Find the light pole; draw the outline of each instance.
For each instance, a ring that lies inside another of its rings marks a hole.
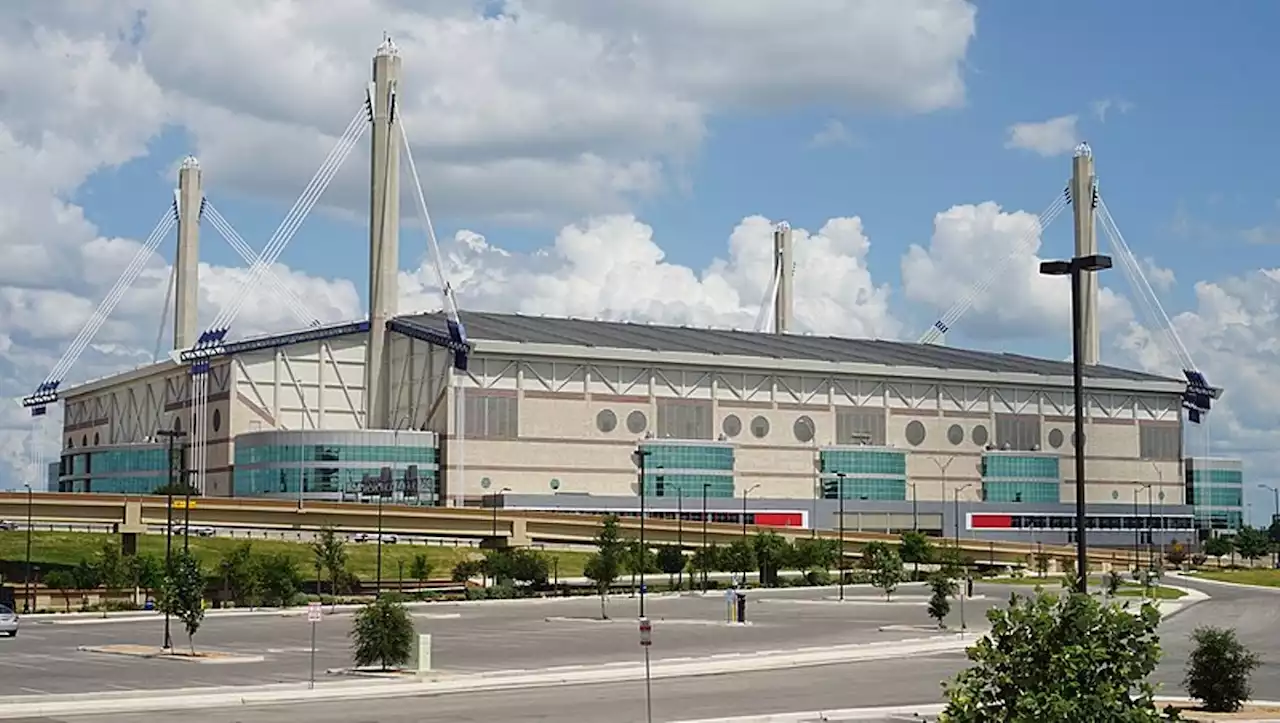
[[[957,550],[959,549],[960,529],[959,494],[973,485],[968,483],[956,488],[953,492],[954,516],[954,544]]]
[[[745,490],[743,494],[742,523],[742,534],[745,542],[747,535],[747,509],[748,497],[750,493],[762,485],[758,483]]]
[[[941,480],[941,498],[943,509],[945,511],[945,503],[947,488],[947,471],[950,465],[954,460],[956,456],[952,455],[941,461],[938,457],[929,457],[939,469]],[[939,532],[945,539],[945,526]]]
[[[653,452],[638,444],[634,454],[639,476],[640,513],[639,547],[637,565],[639,569],[640,594],[639,601],[639,616],[644,619],[645,615],[646,586],[645,577],[648,559],[646,544],[646,501],[647,495],[645,466],[646,468],[646,458]]]
[[[1158,543],[1159,547],[1159,558],[1162,568],[1165,563],[1165,540],[1167,536],[1165,523],[1166,519],[1164,514],[1165,498],[1166,497],[1164,489],[1163,474],[1157,462],[1151,461],[1152,466],[1156,473],[1160,489],[1158,498],[1161,503],[1161,512],[1159,528],[1161,532],[1161,536]]]
[[[705,594],[708,584],[708,571],[706,568],[706,564],[709,559],[708,536],[708,492],[710,483],[704,482],[702,485],[702,549],[703,553],[702,590]]]
[[[25,485],[27,496],[26,537],[26,554],[24,580],[24,613],[33,613],[35,609],[32,585],[32,538],[33,516],[33,489],[31,483]]]
[[[1147,536],[1148,570],[1154,569],[1154,545],[1153,500],[1153,485],[1149,484],[1146,485],[1148,500],[1148,514],[1146,520]]]
[[[1140,485],[1133,490],[1133,514],[1135,527],[1134,528],[1134,545],[1133,552],[1134,568],[1135,574],[1140,568],[1140,538],[1142,527],[1141,519],[1139,509],[1139,495],[1142,490],[1150,485]]]
[[[505,493],[513,491],[507,487],[503,487],[494,494],[492,501],[492,530],[491,535],[495,545],[498,537],[498,518],[499,498]]]
[[[918,511],[917,488],[916,483],[909,483],[910,491],[911,489],[912,501],[913,531],[918,531]]]
[[[837,482],[838,512],[839,522],[838,526],[839,530],[839,564],[838,569],[839,581],[838,585],[840,602],[844,600],[845,562],[845,536],[844,491],[846,474],[842,472],[836,472]]]
[[[1091,273],[1112,268],[1112,259],[1107,255],[1094,254],[1087,256],[1075,257],[1068,261],[1045,261],[1040,264],[1040,273],[1047,275],[1069,277],[1071,285],[1072,325],[1073,409],[1074,432],[1077,550],[1078,591],[1082,594],[1088,594],[1086,521],[1085,455],[1083,373],[1083,336],[1082,332],[1083,316],[1082,281],[1084,273]],[[1084,199],[1077,199],[1075,203],[1082,203]]]
[[[1258,484],[1259,488],[1269,490],[1273,493],[1274,507],[1272,522],[1268,529],[1268,536],[1271,537],[1273,543],[1276,541],[1272,535],[1275,525],[1280,519],[1280,487],[1266,484]],[[1280,566],[1280,548],[1276,553],[1277,566]]]
[[[184,431],[175,429],[169,430],[157,430],[157,436],[167,438],[168,460],[168,479],[166,487],[165,574],[168,575],[172,573],[171,561],[172,557],[173,492],[177,477],[177,472],[181,462],[175,458],[175,441],[186,436]],[[162,649],[167,650],[172,650],[172,643],[170,621],[170,614],[166,608],[164,623],[164,636]]]

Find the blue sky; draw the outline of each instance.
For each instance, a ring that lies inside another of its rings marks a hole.
[[[1280,20],[1280,4],[1256,2],[1188,4],[1171,13],[1169,2],[1084,0],[1070,5],[995,0],[978,4],[976,31],[961,64],[965,90],[961,105],[918,114],[850,101],[838,93],[777,106],[707,101],[702,142],[659,155],[667,172],[655,191],[626,197],[626,209],[651,227],[668,260],[698,270],[726,252],[726,239],[744,217],[757,213],[814,231],[830,218],[858,215],[872,244],[867,261],[873,281],[892,287],[892,314],[903,322],[901,334],[912,339],[927,328],[939,310],[905,299],[900,261],[909,244],[928,244],[936,215],[955,205],[995,201],[1006,210],[1040,211],[1060,192],[1070,172],[1070,154],[1049,156],[1006,146],[1011,126],[1076,115],[1078,134],[1093,146],[1103,193],[1134,252],[1176,272],[1177,284],[1160,292],[1169,312],[1196,312],[1187,327],[1213,331],[1222,320],[1196,304],[1195,283],[1218,282],[1244,305],[1269,298],[1270,287],[1254,285],[1250,294],[1227,283],[1275,265],[1280,222],[1276,177],[1280,152],[1272,141],[1277,113],[1270,86],[1280,53],[1270,41]],[[209,127],[174,119],[147,137],[147,150],[120,164],[105,162],[71,196],[102,234],[139,238],[145,234],[172,192],[173,168],[182,156],[205,143]],[[367,234],[363,220],[316,212],[309,219],[281,260],[312,275],[349,279],[364,294]],[[207,178],[206,193],[254,247],[260,249],[322,156],[299,159],[275,196],[248,197],[245,185]],[[441,237],[469,228],[506,250],[525,253],[546,247],[562,226],[580,221],[583,214],[550,212],[542,222],[516,225],[486,215],[462,214],[443,204],[433,207]],[[1251,355],[1268,335],[1257,326],[1258,343],[1238,339],[1184,340],[1212,377],[1229,380],[1265,375],[1272,358]],[[967,338],[962,320],[950,342],[1061,358],[1068,346],[1060,331],[1020,339]],[[1263,404],[1263,411],[1239,412],[1221,437],[1239,439],[1240,454],[1277,447]],[[1045,234],[1043,256],[1071,253],[1070,218],[1064,215]],[[206,227],[201,258],[216,265],[239,265],[239,259]],[[137,43],[149,63],[160,63],[160,16],[149,19]],[[416,267],[424,245],[420,233],[407,226],[402,235],[402,268]],[[815,146],[814,137],[834,123],[844,130],[843,141]],[[339,130],[347,117],[340,113],[318,124],[326,130]],[[1118,270],[1103,281],[1132,297]],[[418,124],[415,143],[430,146],[427,126]],[[503,2],[482,3],[490,17],[500,12]],[[575,0],[562,0],[543,5],[574,8]],[[565,15],[587,26],[586,13]],[[363,73],[367,56],[353,50]]]

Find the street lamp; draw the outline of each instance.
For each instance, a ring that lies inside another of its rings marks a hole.
[[[1084,273],[1101,271],[1112,267],[1112,259],[1107,255],[1094,254],[1089,256],[1075,257],[1068,261],[1045,261],[1040,264],[1040,274],[1055,276],[1068,276],[1071,282],[1073,395],[1074,407],[1075,467],[1078,591],[1083,594],[1088,593],[1086,522],[1085,455],[1083,375],[1082,363],[1083,351],[1082,325],[1083,321],[1082,277]]]
[[[495,493],[492,499],[492,531],[491,535],[494,540],[495,546],[498,536],[498,518],[499,498],[505,493],[513,491],[508,487],[504,487]]]
[[[32,538],[33,516],[33,489],[31,483],[25,485],[27,493],[26,538],[26,555],[24,579],[24,613],[33,613],[35,609],[32,585]]]
[[[1139,510],[1139,493],[1145,489],[1149,490],[1151,486],[1150,482],[1136,487],[1133,492],[1133,514],[1135,523],[1134,534],[1134,567],[1136,573],[1140,566],[1140,537],[1143,525],[1142,526]]]
[[[918,510],[917,487],[917,483],[909,483],[910,491],[911,489],[912,501],[913,531],[918,531]]]
[[[844,601],[845,561],[845,536],[844,491],[846,474],[842,472],[836,472],[837,482],[837,488],[839,527],[839,564],[838,568],[839,582],[839,600]]]
[[[640,583],[639,617],[644,618],[645,614],[646,586],[645,577],[648,559],[646,544],[646,501],[647,495],[645,466],[647,457],[653,453],[639,444],[634,453],[634,458],[638,469],[640,505],[639,556],[638,563]]]
[[[750,493],[760,487],[761,485],[757,483],[744,491],[743,496],[742,527],[742,533],[744,540],[747,536],[747,507],[748,497]]]
[[[173,493],[181,460],[175,458],[175,447],[176,441],[186,436],[186,432],[179,429],[166,430],[162,429],[157,431],[156,435],[167,439],[168,461],[168,480],[166,486],[165,575],[172,574],[172,557]],[[172,643],[170,621],[170,614],[166,607],[164,625],[163,649],[172,650]]]
[[[702,485],[702,549],[703,553],[702,586],[702,590],[705,594],[708,584],[708,572],[706,564],[708,560],[709,551],[708,544],[708,491],[711,483],[705,482]]]
[[[959,549],[960,527],[959,496],[961,492],[973,486],[971,482],[957,487],[953,492],[954,516],[954,543],[957,550]]]

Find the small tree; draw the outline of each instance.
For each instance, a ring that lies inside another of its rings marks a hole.
[[[454,582],[465,583],[473,578],[478,576],[483,572],[485,565],[485,561],[467,558],[459,560],[455,563],[451,570],[451,580]]]
[[[1118,592],[1122,584],[1122,578],[1120,574],[1113,570],[1104,577],[1104,581],[1107,597],[1114,598]]]
[[[235,605],[255,605],[258,601],[262,576],[258,565],[259,559],[253,554],[252,543],[245,541],[225,553],[218,563],[218,575],[221,579],[224,591]]]
[[[1186,546],[1175,539],[1166,550],[1165,556],[1168,563],[1176,567],[1180,567],[1188,560],[1188,551]]]
[[[657,563],[660,569],[669,576],[669,587],[674,587],[674,581],[675,575],[684,571],[687,561],[682,549],[675,545],[663,545],[657,551]]]
[[[746,539],[736,539],[723,551],[722,562],[724,566],[728,571],[739,575],[743,585],[745,586],[747,573],[755,567],[756,560],[754,548]]]
[[[345,571],[348,560],[348,554],[346,548],[346,541],[340,537],[331,525],[326,525],[320,530],[312,544],[312,551],[317,565],[329,573],[332,600],[335,605],[339,579]]]
[[[126,587],[130,579],[129,568],[122,555],[118,543],[110,540],[102,544],[97,554],[93,565],[97,579],[107,589],[117,590]]]
[[[145,596],[150,597],[152,593],[161,586],[163,578],[163,567],[159,559],[152,555],[136,555],[127,559],[131,578],[135,587],[141,588]]]
[[[942,569],[931,574],[928,579],[931,595],[928,605],[928,614],[937,621],[939,628],[946,628],[945,619],[951,610],[949,598],[958,593],[958,584]]]
[[[1145,604],[1137,611],[1105,604],[1088,595],[1040,592],[1033,598],[1012,597],[1007,610],[993,609],[986,614],[992,631],[966,652],[973,665],[944,686],[948,700],[940,723],[1012,723],[1026,721],[1107,721],[1115,723],[1133,723],[1160,720],[1152,685],[1146,680],[1158,664],[1160,653],[1156,631],[1161,616],[1153,605]]]
[[[1046,576],[1050,567],[1051,556],[1049,554],[1042,552],[1038,552],[1035,556],[1035,569],[1039,577],[1042,577]]]
[[[195,655],[193,637],[200,628],[204,615],[204,602],[205,580],[198,561],[187,550],[178,550],[171,556],[171,562],[164,578],[159,605],[161,611],[177,617],[182,623],[188,638],[191,654]]]
[[[887,601],[902,579],[903,569],[902,561],[896,551],[883,542],[875,541],[868,544],[863,548],[861,566],[870,572],[872,584],[884,591]]]
[[[1184,686],[1191,697],[1201,701],[1208,712],[1235,712],[1251,695],[1250,676],[1260,663],[1259,658],[1239,642],[1234,630],[1211,627],[1199,627],[1192,632],[1192,640],[1195,646],[1188,660],[1184,681]]]
[[[934,555],[933,545],[928,536],[921,531],[911,530],[902,533],[899,545],[899,553],[902,561],[913,565],[913,573],[919,575],[919,564],[932,562]]]
[[[759,579],[762,586],[773,586],[777,584],[778,574],[783,565],[794,555],[790,543],[775,532],[771,531],[764,531],[756,534],[751,541],[759,574]]]
[[[355,667],[364,667],[378,664],[382,671],[401,666],[410,661],[415,632],[412,618],[405,607],[394,594],[387,594],[371,602],[356,613],[350,634]]]
[[[601,619],[608,619],[607,610],[607,594],[621,573],[626,551],[626,543],[620,538],[618,516],[608,514],[604,519],[602,527],[595,540],[597,550],[588,561],[584,569],[584,576],[595,583],[601,602]]]
[[[412,578],[420,584],[425,584],[431,576],[432,570],[432,566],[426,553],[419,553],[413,557],[410,568],[410,574]]]
[[[1204,553],[1217,559],[1219,564],[1221,564],[1221,558],[1230,554],[1233,550],[1233,544],[1229,537],[1221,536],[1211,537],[1204,542],[1203,549]]]
[[[64,592],[75,588],[75,581],[70,571],[62,569],[56,569],[50,571],[43,579],[44,585],[49,589]],[[63,595],[64,605],[67,612],[70,612],[70,596]]]
[[[271,606],[288,607],[302,587],[303,577],[296,560],[285,553],[274,553],[257,558],[256,564],[260,577],[259,585],[264,603]]]
[[[1251,562],[1270,554],[1271,544],[1265,533],[1252,527],[1247,526],[1240,529],[1234,537],[1233,546],[1240,556]]]
[[[90,590],[98,588],[101,584],[101,578],[97,566],[86,559],[82,558],[70,571],[74,588],[80,590]]]
[[[721,570],[723,566],[722,561],[722,550],[715,543],[705,547],[695,550],[690,561],[690,569],[700,574],[705,582],[709,574]]]

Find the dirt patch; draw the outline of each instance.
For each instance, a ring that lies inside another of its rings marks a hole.
[[[1212,713],[1203,711],[1193,707],[1174,706],[1179,712],[1184,720],[1206,723],[1213,721],[1252,721],[1256,722],[1271,721],[1280,721],[1280,706],[1252,705],[1246,704],[1241,710],[1231,713]]]
[[[215,651],[197,651],[193,653],[188,649],[167,649],[151,646],[124,644],[97,646],[79,646],[78,650],[85,652],[181,662],[202,663],[237,663],[260,662],[264,660],[263,656],[257,656]]]

